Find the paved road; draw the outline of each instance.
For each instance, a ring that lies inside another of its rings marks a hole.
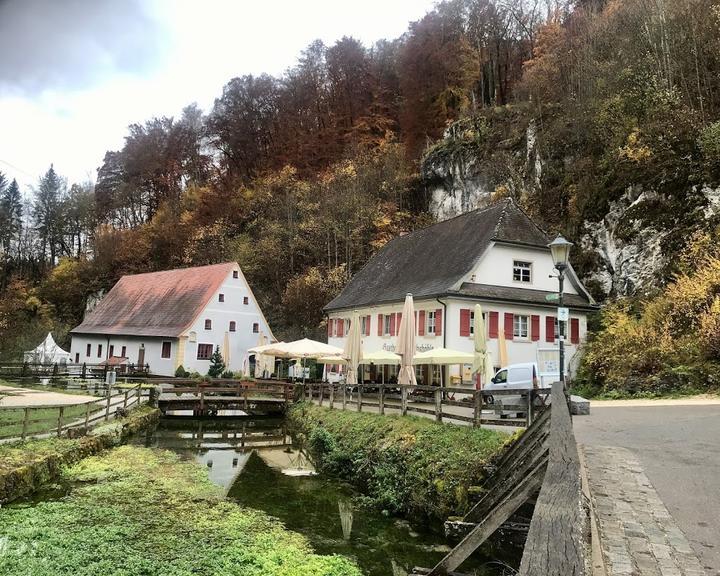
[[[695,406],[592,407],[591,416],[574,417],[574,426],[578,442],[587,445],[624,447],[633,452],[670,513],[688,538],[693,548],[710,576],[720,576],[720,405]]]

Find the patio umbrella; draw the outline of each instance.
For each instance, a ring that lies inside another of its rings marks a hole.
[[[332,356],[325,357],[321,357],[316,359],[316,363],[327,365],[335,365],[333,364],[342,365],[347,365],[348,363],[346,359]]]
[[[305,362],[308,357],[314,359],[331,356],[336,356],[342,359],[343,349],[306,338],[303,339],[287,343],[278,344],[269,348],[266,353],[279,357],[286,358],[298,358],[302,360],[303,376],[303,384],[305,381]]]
[[[344,349],[343,356],[348,362],[349,367],[346,379],[346,383],[352,385],[358,384],[358,366],[362,356],[362,347],[359,316],[356,310],[353,312],[349,331],[347,335]]]
[[[479,378],[485,378],[487,373],[486,368],[488,361],[488,355],[486,335],[484,318],[483,318],[481,305],[477,304],[474,310],[474,320],[473,324],[474,340],[474,358],[472,370],[473,374],[477,374]],[[483,383],[488,384],[487,381]]]
[[[416,348],[415,339],[415,318],[412,294],[407,293],[401,319],[397,345],[397,352],[401,359],[401,365],[398,380],[399,384],[410,384],[417,385],[413,363]]]
[[[508,366],[508,355],[507,346],[504,329],[503,327],[500,327],[498,338],[498,345],[499,359],[501,367]]]
[[[473,362],[474,358],[474,354],[445,348],[436,348],[415,355],[414,364],[427,364],[441,366],[460,364],[469,364]],[[441,369],[440,376],[440,384],[443,385],[443,373]]]
[[[494,375],[494,370],[491,352],[488,350],[485,354],[486,358],[485,363],[485,370],[484,372],[485,384],[490,383]]]
[[[363,364],[392,365],[399,365],[401,362],[401,357],[396,353],[384,350],[374,352],[364,353],[360,363]]]

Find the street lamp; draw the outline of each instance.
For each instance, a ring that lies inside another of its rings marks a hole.
[[[574,245],[559,234],[548,246],[550,248],[554,264],[558,272],[559,289],[558,300],[558,310],[563,309],[564,275],[569,263],[569,257],[570,249]],[[565,386],[565,352],[564,347],[565,329],[565,321],[560,319],[560,314],[558,311],[559,342],[559,355],[560,371],[559,376],[564,388]]]

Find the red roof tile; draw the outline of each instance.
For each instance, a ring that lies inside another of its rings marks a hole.
[[[105,334],[176,337],[182,334],[192,323],[237,264],[229,263],[133,275],[123,276],[82,323],[70,332],[76,334]]]

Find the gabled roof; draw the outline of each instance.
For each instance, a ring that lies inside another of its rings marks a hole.
[[[557,308],[558,304],[557,300],[548,300],[549,296],[557,296],[558,293],[532,289],[481,284],[466,282],[461,285],[459,290],[449,293],[462,297],[466,297],[488,301],[505,302],[522,302],[539,306]],[[567,293],[563,294],[564,306],[575,309],[592,310],[597,307],[581,295]]]
[[[240,268],[235,262],[215,265],[123,276],[82,323],[70,332],[77,334],[102,334],[148,336],[178,337],[190,326],[231,272]]]
[[[353,277],[343,291],[324,308],[329,311],[399,301],[403,300],[408,292],[416,298],[442,296],[458,289],[462,281],[493,242],[508,243],[546,249],[550,239],[512,199],[506,199],[489,207],[468,212],[390,241]]]

